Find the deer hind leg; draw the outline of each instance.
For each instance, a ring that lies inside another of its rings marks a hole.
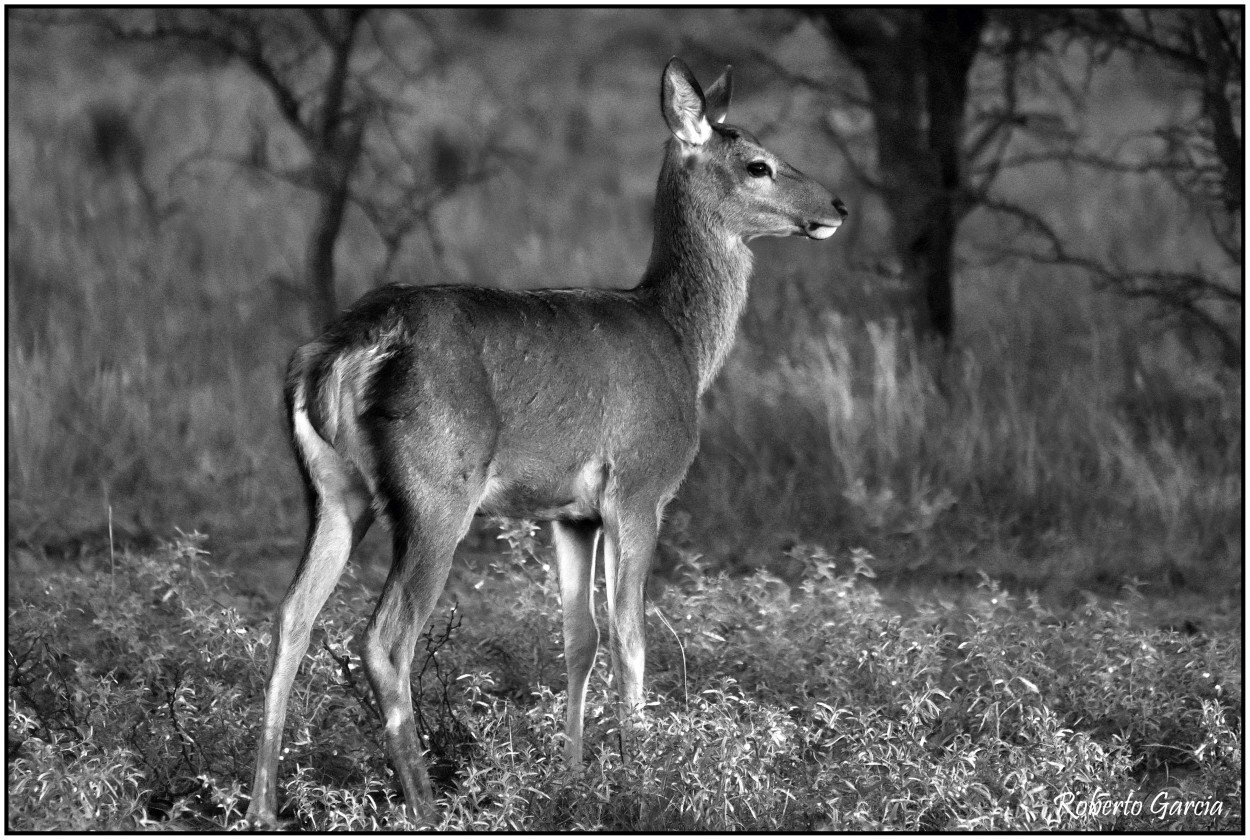
[[[414,718],[410,676],[416,643],[445,585],[455,549],[470,524],[475,505],[469,497],[434,499],[437,494],[425,493],[425,501],[402,500],[392,505],[391,515],[394,532],[394,561],[377,607],[363,635],[363,662],[382,714],[388,756],[409,807],[419,817],[429,813],[433,804],[433,792],[422,755],[423,748]]]
[[[373,520],[369,494],[359,474],[321,439],[314,436],[306,421],[302,426],[296,421],[296,443],[300,450],[312,501],[310,528],[306,548],[292,582],[277,611],[273,634],[270,672],[265,694],[265,709],[248,818],[256,824],[271,825],[276,821],[277,774],[282,735],[289,696],[301,660],[307,650],[313,622],[339,579],[353,548],[360,542]]]
[[[553,526],[561,590],[565,655],[568,679],[565,757],[569,767],[580,767],[583,759],[583,729],[586,687],[598,649],[599,635],[593,612],[593,593],[596,543],[600,528],[599,522],[573,521],[556,521]]]
[[[612,670],[617,680],[621,717],[625,719],[642,708],[646,650],[644,613],[645,607],[645,589],[657,541],[659,518],[655,505],[632,503],[604,515],[605,553],[605,576],[611,635]]]

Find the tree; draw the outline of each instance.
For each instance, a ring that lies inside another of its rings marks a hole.
[[[984,246],[992,254],[1060,265],[1086,272],[1100,289],[1152,302],[1158,313],[1213,337],[1226,364],[1240,365],[1239,329],[1245,296],[1230,278],[1242,265],[1244,146],[1239,119],[1244,71],[1241,9],[1035,10],[829,8],[807,13],[864,79],[864,97],[774,67],[790,78],[831,94],[845,107],[866,109],[872,116],[875,164],[866,163],[835,120],[826,128],[862,181],[881,195],[893,220],[892,233],[904,280],[915,294],[913,322],[918,332],[936,334],[948,343],[954,335],[953,257],[960,221],[977,208],[1016,223],[1016,231]],[[1002,173],[1047,162],[1114,173],[1124,177],[1148,175],[1165,178],[1186,206],[1204,215],[1214,241],[1232,269],[1128,265],[1086,252],[1047,220],[1047,208],[1007,199],[998,185]],[[1101,152],[1084,146],[1082,126],[1072,116],[1084,113],[1092,74],[1124,55],[1140,63],[1159,62],[1186,76],[1198,107],[1198,119],[1178,119],[1152,132],[1153,152],[1143,157],[1140,142]],[[1063,76],[1073,66],[1086,82],[1072,84]]]
[[[962,144],[968,91],[968,74],[978,50],[987,15],[981,8],[866,9],[831,7],[812,13],[829,37],[863,75],[875,124],[877,174],[872,184],[881,192],[893,219],[893,235],[904,279],[917,297],[914,318],[918,333],[932,332],[949,344],[955,333],[952,274],[954,246],[959,222],[972,207],[965,199]]]
[[[1150,303],[1157,315],[1213,340],[1223,365],[1241,367],[1243,351],[1238,337],[1244,316],[1244,288],[1237,285],[1243,264],[1244,188],[1244,141],[1239,116],[1242,108],[1244,75],[1243,11],[1238,8],[1035,10],[1006,22],[1018,32],[1027,27],[1034,34],[999,52],[1003,58],[1075,63],[1085,76],[1118,57],[1127,57],[1140,67],[1162,65],[1178,75],[1195,108],[1109,152],[1089,147],[1071,117],[1054,117],[1065,129],[1032,136],[1029,149],[1007,153],[1005,145],[973,167],[974,174],[989,175],[977,200],[985,208],[1018,221],[1029,244],[1005,243],[995,247],[1002,253],[1080,270],[1090,275],[1101,289]],[[1201,217],[1216,249],[1212,257],[1188,267],[1145,265],[1126,259],[1089,253],[1066,239],[1041,208],[991,194],[988,188],[997,172],[1046,163],[1058,163],[1092,173],[1113,173],[1126,177],[1162,179],[1179,199],[1174,209]],[[1083,88],[1060,84],[1048,93],[1064,98],[1068,114],[1080,114]],[[1022,111],[1013,103],[1011,124],[1026,124]]]
[[[437,255],[440,248],[432,217],[434,207],[463,186],[489,178],[498,171],[504,154],[492,136],[469,149],[463,141],[436,133],[426,149],[413,144],[411,128],[418,112],[404,90],[440,71],[445,63],[437,30],[419,10],[351,8],[232,9],[216,7],[76,13],[70,20],[91,26],[118,42],[162,49],[167,57],[191,55],[203,61],[238,62],[268,91],[285,126],[295,134],[308,156],[307,164],[296,169],[280,169],[267,158],[263,131],[246,157],[233,161],[313,192],[317,203],[307,247],[306,271],[314,330],[325,326],[338,314],[334,255],[348,206],[357,206],[377,232],[387,253],[380,274],[385,277],[405,240],[416,230],[425,230]],[[400,38],[425,43],[424,60],[408,57],[408,44],[398,45]]]

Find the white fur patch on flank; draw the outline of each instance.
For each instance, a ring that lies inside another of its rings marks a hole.
[[[600,506],[605,492],[610,469],[608,462],[603,457],[596,457],[583,465],[579,472],[575,492],[578,496],[594,507]]]
[[[493,474],[493,464],[488,470],[488,476],[483,486],[482,495],[481,499],[478,504],[478,507],[484,507],[493,505],[499,503],[499,494],[505,489],[505,485],[503,481]]]

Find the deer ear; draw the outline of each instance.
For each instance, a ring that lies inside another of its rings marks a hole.
[[[707,88],[705,95],[707,118],[712,124],[721,124],[727,119],[730,101],[732,94],[732,66],[727,65],[718,79]]]
[[[710,138],[712,131],[706,115],[707,109],[703,92],[690,69],[679,58],[673,57],[667,64],[662,75],[661,94],[661,107],[663,115],[673,135],[688,145],[701,146]]]

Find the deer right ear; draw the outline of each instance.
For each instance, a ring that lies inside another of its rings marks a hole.
[[[709,86],[705,92],[707,119],[714,124],[721,124],[727,119],[732,90],[732,66],[727,65],[719,78]]]
[[[673,135],[688,145],[701,146],[710,138],[712,131],[706,115],[707,109],[703,92],[690,69],[679,58],[673,57],[667,64],[662,75],[661,94],[661,106],[663,115]]]

